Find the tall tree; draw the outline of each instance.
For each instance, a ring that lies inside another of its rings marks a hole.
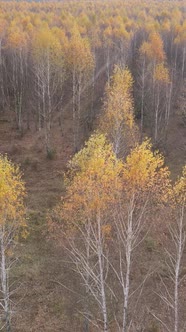
[[[166,243],[163,244],[164,250],[164,261],[167,271],[167,278],[160,277],[162,287],[157,294],[161,300],[162,304],[165,306],[166,312],[170,313],[166,319],[159,313],[153,315],[157,320],[163,326],[164,330],[169,332],[172,331],[177,332],[185,329],[186,327],[185,321],[182,317],[184,316],[184,303],[181,294],[181,288],[183,280],[183,266],[184,268],[183,260],[184,248],[185,250],[186,236],[185,228],[186,222],[185,210],[186,198],[186,166],[184,166],[182,175],[170,189],[168,193],[167,198],[165,201],[166,205],[167,222],[167,231],[168,237]],[[168,204],[168,211],[167,209]]]
[[[15,22],[12,22],[11,26],[10,26],[8,35],[7,44],[9,50],[10,58],[10,63],[9,63],[11,71],[9,75],[10,83],[9,81],[10,87],[10,96],[13,95],[13,109],[15,113],[16,123],[18,129],[21,133],[23,129],[23,114],[25,98],[26,86],[26,82],[27,76],[26,78],[27,57],[28,53],[27,46],[27,34],[23,31],[19,27],[15,25]]]
[[[152,152],[152,146],[149,141],[145,141],[139,145],[127,156],[126,161],[123,166],[122,179],[122,189],[116,203],[115,209],[113,209],[113,216],[115,223],[115,229],[117,240],[117,247],[118,259],[114,264],[114,271],[121,290],[122,308],[119,312],[118,321],[120,327],[120,331],[124,332],[129,331],[135,318],[137,308],[138,298],[144,283],[149,274],[143,276],[144,279],[139,282],[135,287],[132,281],[132,268],[135,252],[144,239],[144,235],[148,230],[150,226],[148,222],[149,217],[152,212],[152,200],[154,204],[161,201],[163,195],[170,186],[169,175],[169,171],[164,165],[164,159],[160,154]]]
[[[144,116],[148,118],[155,144],[156,143],[166,136],[166,131],[169,121],[170,114],[171,108],[172,88],[172,84],[170,78],[169,72],[165,64],[165,54],[162,40],[159,34],[153,32],[149,37],[149,42],[143,42],[140,48],[140,63],[142,63],[140,70],[140,81],[139,83],[141,99],[141,137],[142,133],[144,124]],[[160,129],[160,124],[162,125]]]
[[[12,164],[6,157],[0,156],[0,255],[1,259],[0,261],[1,283],[1,296],[0,305],[3,311],[3,316],[5,323],[5,328],[6,332],[11,332],[11,318],[12,314],[11,305],[11,291],[9,281],[9,274],[12,263],[11,259],[12,259],[11,251],[13,250],[19,234],[22,232],[23,235],[25,228],[25,212],[24,203],[25,189],[23,181],[22,181],[20,172],[18,167]]]
[[[172,85],[170,81],[168,68],[167,69],[162,62],[155,67],[154,73],[155,91],[154,96],[155,100],[154,105],[155,105],[154,114],[154,141],[157,143],[158,140],[163,138],[161,137],[166,134],[170,116],[171,104],[171,99]]]
[[[61,105],[60,101],[63,93],[62,89],[64,80],[64,60],[62,52],[62,48],[60,43],[56,35],[46,26],[44,26],[34,35],[32,48],[33,48],[34,71],[35,81],[35,94],[37,98],[37,111],[36,115],[38,120],[38,127],[40,131],[42,127],[44,127],[45,143],[46,151],[48,155],[52,149],[51,142],[51,134],[52,119],[54,111]],[[60,87],[60,98],[58,98],[59,89]]]
[[[108,210],[115,200],[120,186],[119,175],[122,168],[122,164],[115,156],[112,150],[112,146],[106,142],[105,136],[101,134],[94,134],[79,153],[75,155],[69,164],[67,195],[62,204],[57,207],[56,213],[58,222],[57,233],[60,234],[60,230],[62,230],[64,240],[64,235],[69,246],[68,248],[72,260],[83,281],[86,292],[86,297],[92,296],[97,304],[102,316],[103,330],[105,332],[109,330],[108,312],[107,299],[110,293],[107,280],[109,265],[107,238],[110,233],[111,228],[108,217]],[[85,317],[94,317],[90,307],[86,308]],[[66,220],[67,223],[59,224],[59,215],[62,220]],[[102,329],[99,325],[97,318],[97,326],[101,331]]]
[[[94,66],[94,61],[93,57],[88,40],[84,38],[82,38],[79,32],[76,27],[72,30],[72,34],[66,51],[66,58],[68,69],[70,73],[72,81],[72,97],[73,125],[74,147],[75,151],[79,148],[80,130],[80,122],[82,115],[82,106],[81,104],[83,93],[88,87],[90,84],[91,73],[92,73]]]
[[[2,109],[5,110],[5,108],[7,105],[7,95],[6,91],[7,87],[7,79],[6,81],[7,76],[6,73],[7,73],[5,61],[5,56],[3,51],[3,47],[5,42],[5,38],[6,30],[7,23],[5,19],[1,18],[0,21],[0,85],[1,103]]]
[[[131,73],[128,69],[123,69],[119,67],[115,66],[114,72],[112,77],[110,83],[108,83],[106,88],[104,105],[103,114],[101,118],[100,125],[101,130],[106,133],[113,144],[113,148],[116,155],[125,155],[131,147],[135,142],[137,138],[137,129],[134,120],[134,113],[132,93],[132,89],[133,81]]]

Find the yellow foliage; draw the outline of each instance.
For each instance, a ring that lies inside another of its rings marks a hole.
[[[9,31],[7,42],[8,47],[15,49],[20,49],[24,48],[27,44],[27,37],[26,33],[17,28],[13,27],[15,28],[11,28]]]
[[[108,86],[107,91],[107,95],[108,99],[106,103],[105,107],[108,107],[107,113],[108,117],[108,120],[115,120],[116,116],[119,121],[120,121],[124,120],[126,125],[128,125],[130,129],[131,128],[133,127],[134,123],[133,106],[133,102],[131,93],[133,82],[132,76],[129,70],[128,69],[124,69],[124,70],[116,66],[114,70],[114,73],[111,79],[111,84]]]
[[[113,35],[113,30],[111,26],[110,25],[106,27],[103,33],[104,46],[105,45],[107,47],[111,47],[113,43],[113,39],[112,41]]]
[[[149,140],[145,140],[141,145],[137,145],[137,147],[131,151],[130,155],[128,156],[124,165],[123,178],[125,188],[126,186],[126,190],[130,195],[130,192],[134,193],[135,192],[143,191],[143,192],[151,190],[155,191],[156,190],[161,191],[162,196],[166,196],[170,186],[169,172],[167,167],[163,167],[164,163],[164,159],[162,155],[157,152],[153,153],[151,144]],[[163,200],[166,197],[162,197]]]
[[[115,208],[120,204],[127,207],[132,198],[135,197],[136,208],[142,208],[141,204],[153,197],[158,202],[167,201],[168,195],[170,198],[171,186],[168,168],[164,167],[164,159],[161,154],[152,151],[152,146],[149,140],[145,140],[141,145],[137,145],[131,152],[124,163],[115,156],[112,150],[112,146],[108,144],[103,134],[95,133],[90,138],[83,149],[73,157],[69,164],[69,171],[66,177],[66,183],[67,193],[65,197],[55,210],[54,215],[57,221],[56,227],[60,229],[59,220],[63,219],[63,230],[67,234],[69,231],[71,235],[82,225],[86,226],[87,222],[95,223],[97,214],[101,217],[101,232],[104,237],[110,237],[112,230],[112,224],[110,220],[110,215]]]
[[[89,140],[81,151],[77,153],[69,164],[69,169],[67,185],[67,198],[64,203],[63,211],[67,210],[66,216],[69,217],[71,211],[75,211],[76,218],[79,213],[82,215],[94,214],[99,210],[104,211],[110,203],[111,204],[116,198],[118,189],[121,185],[119,178],[119,173],[120,175],[123,166],[121,161],[118,161],[112,150],[112,146],[108,144],[104,135],[102,134],[93,134]]]
[[[140,53],[146,56],[148,56],[148,55],[150,52],[150,44],[148,42],[144,41],[141,46],[140,49]]]
[[[110,224],[106,224],[102,226],[102,232],[105,236],[109,237],[111,233],[111,225]]]
[[[170,83],[170,80],[168,68],[165,67],[163,63],[161,63],[157,65],[154,72],[154,76],[155,80],[156,80],[163,83]]]
[[[46,26],[41,28],[40,30],[36,32],[33,38],[32,46],[33,48],[33,53],[35,60],[39,62],[42,61],[42,63],[46,57],[51,63],[52,64],[56,65],[60,65],[61,59],[62,59],[61,50],[61,46],[59,41],[56,35],[49,29],[47,25]]]
[[[111,78],[111,82],[107,85],[106,89],[104,107],[104,111],[103,115],[101,119],[100,126],[101,130],[106,133],[113,143],[118,140],[118,136],[122,141],[122,137],[127,140],[131,135],[133,138],[129,140],[133,140],[136,126],[135,127],[133,106],[132,89],[133,81],[131,73],[128,69],[123,69],[115,65],[113,76]],[[126,146],[126,140],[125,143]]]
[[[5,33],[7,23],[4,19],[0,19],[0,35],[1,39],[2,37]]]
[[[25,189],[24,182],[22,181],[20,172],[18,167],[12,164],[7,158],[0,155],[0,225],[5,225],[10,223],[14,223],[18,226],[25,226],[25,210],[23,201],[25,196]]]
[[[70,40],[67,46],[66,53],[66,57],[67,65],[70,71],[74,70],[79,73],[87,73],[91,70],[92,70],[94,66],[94,62],[93,55],[92,55],[89,43],[87,39],[81,37],[79,31],[78,32],[76,28],[72,31],[72,35]]]
[[[170,32],[171,28],[171,25],[170,20],[167,19],[163,21],[165,22],[162,23],[162,30],[166,32]]]
[[[164,61],[165,57],[165,54],[163,46],[163,42],[160,35],[156,32],[152,32],[149,37],[149,41],[143,43],[140,49],[141,53],[146,55],[150,60],[154,60],[158,63]]]
[[[174,188],[173,189],[173,197],[175,201],[176,202],[180,204],[185,204],[186,202],[186,164],[183,168],[182,175],[175,184]]]

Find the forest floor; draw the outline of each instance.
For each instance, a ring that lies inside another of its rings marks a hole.
[[[15,315],[13,319],[14,328],[14,332],[18,332],[37,331],[41,332],[54,331],[67,332],[80,331],[81,314],[75,309],[80,301],[78,292],[75,291],[78,289],[77,281],[67,267],[67,262],[64,261],[63,252],[62,248],[56,248],[52,242],[46,238],[46,214],[48,210],[53,208],[64,192],[63,176],[67,163],[73,154],[72,129],[71,124],[72,122],[67,114],[63,124],[63,134],[57,126],[53,128],[53,145],[56,149],[56,153],[53,160],[47,159],[43,145],[42,136],[42,132],[38,133],[33,130],[28,131],[22,136],[14,129],[12,129],[12,124],[8,122],[5,117],[1,116],[0,125],[0,153],[5,154],[14,162],[18,163],[23,173],[23,177],[26,184],[27,196],[26,202],[27,208],[29,231],[28,239],[22,241],[17,249],[18,262],[13,272],[13,279],[17,289],[13,296]],[[166,147],[164,150],[167,164],[170,168],[174,180],[181,172],[182,167],[186,162],[186,129],[181,125],[180,120],[176,114],[172,119],[169,128]]]
[[[168,132],[167,142],[165,152],[166,150],[165,157],[166,163],[169,167],[172,175],[173,180],[174,179],[181,174],[182,168],[185,165],[186,161],[186,128],[181,121],[179,116],[178,115],[174,115],[171,119]]]

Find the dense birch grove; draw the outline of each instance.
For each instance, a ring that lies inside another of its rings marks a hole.
[[[179,118],[179,126],[186,127],[186,14],[184,1],[121,1],[117,0],[92,2],[86,1],[80,2],[49,2],[4,1],[0,2],[0,121],[6,119],[21,140],[28,134],[42,139],[42,155],[52,160],[60,157],[54,155],[58,148],[55,144],[55,138],[59,132],[64,143],[65,122],[70,124],[71,136],[70,146],[72,154],[64,172],[63,185],[60,192],[61,198],[44,212],[44,230],[40,235],[42,240],[54,247],[60,257],[59,269],[66,269],[70,282],[75,280],[76,287],[70,287],[54,273],[56,286],[67,289],[76,314],[68,316],[68,331],[99,332],[183,332],[186,328],[185,292],[186,226],[185,206],[186,200],[186,166],[182,164],[182,172],[174,181],[162,152],[166,150],[170,124],[174,117]],[[32,234],[34,226],[26,229],[25,188],[19,168],[10,162],[8,158],[0,155],[0,331],[13,332],[16,313],[13,309],[12,291],[9,279],[12,264],[16,259],[15,245],[21,237],[26,238],[27,232]],[[61,331],[58,327],[47,327],[38,313],[36,331]],[[62,325],[66,323],[63,313],[67,299],[62,298],[63,310],[59,310]],[[13,282],[13,291],[19,292],[16,287]]]
[[[12,123],[22,134],[29,129],[42,131],[45,149],[48,154],[51,149],[55,148],[52,144],[51,129],[56,121],[63,127],[63,110],[68,108],[73,120],[74,151],[78,151],[81,145],[81,132],[87,128],[91,128],[95,119],[99,114],[101,99],[104,93],[106,81],[108,85],[115,66],[130,69],[134,83],[134,116],[140,120],[140,130],[142,138],[147,127],[154,142],[158,144],[165,142],[170,118],[173,114],[176,100],[185,88],[186,36],[184,1],[165,1],[161,3],[154,1],[150,3],[134,1],[126,2],[119,1],[111,2],[84,2],[80,4],[76,3],[50,2],[43,3],[15,2],[1,2],[0,29],[0,71],[1,75],[0,90],[1,112],[9,112]],[[185,123],[185,112],[179,113]]]

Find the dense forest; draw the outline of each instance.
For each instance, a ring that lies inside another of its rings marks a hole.
[[[186,8],[185,1],[152,0],[148,1],[132,0],[87,1],[0,1],[0,10],[0,295],[0,330],[8,332],[44,331],[59,332],[182,332],[186,331],[186,125]]]

